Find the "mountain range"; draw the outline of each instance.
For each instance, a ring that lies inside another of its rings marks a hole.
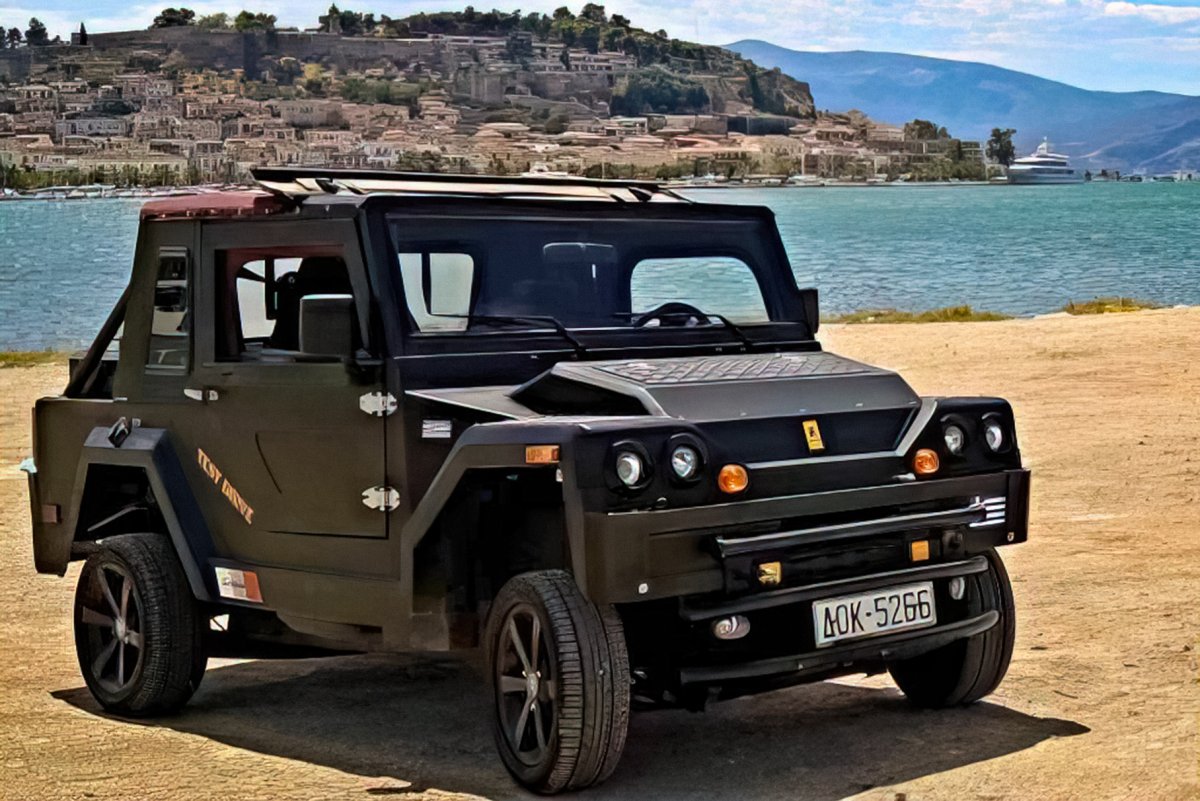
[[[1127,92],[1092,91],[992,65],[895,53],[860,51],[834,52],[796,51],[758,40],[745,40],[724,46],[764,67],[775,67],[810,84],[817,108],[838,112],[856,109],[876,120],[899,125],[917,118],[931,120],[960,138],[986,140],[994,127],[1013,128],[1019,156],[1031,151],[1046,136],[1057,151],[1069,154],[1078,166],[1152,172],[1200,166],[1200,97],[1151,91]]]

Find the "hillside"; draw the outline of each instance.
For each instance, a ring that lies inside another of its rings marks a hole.
[[[565,6],[551,14],[496,11],[480,12],[469,6],[464,11],[420,13],[397,19],[333,7],[318,19],[323,31],[347,37],[378,39],[445,36],[460,37],[508,37],[509,44],[504,54],[514,67],[527,69],[534,58],[533,43],[550,43],[596,55],[604,53],[621,54],[634,61],[637,68],[613,82],[610,97],[613,113],[638,114],[649,112],[736,112],[747,111],[807,118],[815,113],[809,86],[778,70],[761,68],[751,60],[723,48],[672,38],[663,30],[652,32],[638,27],[621,14],[608,15],[603,5],[586,3],[577,15]],[[569,58],[562,63],[570,71]]]
[[[791,50],[754,39],[731,44],[726,47],[764,66],[781,68],[785,73],[806,76],[819,108],[834,110],[858,109],[875,119],[899,123],[919,117],[936,121],[964,138],[985,139],[993,127],[1015,127],[1019,152],[1029,151],[1045,136],[1084,167],[1159,170],[1200,165],[1200,97],[1154,92],[1110,92],[1092,91],[991,65],[891,53],[859,51],[824,53]]]

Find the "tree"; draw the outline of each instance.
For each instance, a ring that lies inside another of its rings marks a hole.
[[[588,24],[582,28],[579,34],[578,39],[579,44],[589,52],[594,54],[598,52],[601,38],[601,29],[598,25]]]
[[[276,19],[275,15],[263,13],[255,13],[243,10],[234,19],[234,29],[240,32],[263,31],[274,30]]]
[[[205,30],[221,30],[228,29],[231,25],[230,19],[228,14],[224,12],[219,12],[199,17],[195,23],[198,28]]]
[[[85,25],[81,22],[79,31],[78,42],[79,46],[84,46],[88,45],[88,34]]]
[[[31,18],[29,22],[29,26],[25,33],[25,41],[27,45],[34,46],[45,46],[49,44],[49,38],[46,27],[41,21],[36,18]]]
[[[607,16],[605,6],[589,2],[584,5],[579,16],[582,19],[594,22],[600,24],[605,24],[607,21]]]
[[[939,138],[939,130],[937,125],[931,121],[919,119],[916,119],[911,122],[904,125],[903,133],[905,140],[916,141],[922,141],[935,140]]]
[[[195,13],[192,9],[168,7],[162,10],[160,14],[155,17],[152,24],[152,28],[158,28],[181,27],[194,24]]]
[[[5,37],[7,44],[10,49],[16,49],[22,44],[23,36],[19,28],[14,27],[9,29]]]
[[[710,98],[703,85],[688,78],[682,77],[661,69],[654,69],[635,73],[614,91],[610,106],[612,113],[619,115],[638,115],[648,112],[671,113],[704,112],[710,109]]]
[[[570,11],[569,7],[563,6],[554,10],[553,15],[553,20],[564,21],[575,20],[575,15]]]
[[[310,94],[319,95],[323,95],[325,91],[325,84],[326,78],[324,70],[319,63],[308,63],[303,66],[304,87]]]
[[[1008,128],[1004,129],[993,128],[986,146],[986,155],[991,160],[1006,166],[1011,165],[1015,158],[1015,148],[1012,141],[1012,137],[1016,133],[1015,129]]]

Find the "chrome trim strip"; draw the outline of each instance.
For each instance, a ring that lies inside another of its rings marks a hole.
[[[986,519],[986,509],[982,503],[977,502],[965,507],[942,511],[893,516],[849,523],[780,532],[749,537],[733,538],[717,537],[715,541],[723,556],[727,556],[758,550],[782,540],[814,540],[868,535],[875,532],[898,531],[932,526],[976,523]]]

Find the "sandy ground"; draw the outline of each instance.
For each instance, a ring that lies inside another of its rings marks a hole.
[[[1048,318],[1000,323],[833,327],[822,335],[831,350],[898,369],[923,393],[1005,395],[1017,411],[1024,453],[1035,474],[1031,542],[1005,551],[1020,612],[1016,652],[1006,681],[991,699],[970,709],[935,713],[910,710],[885,678],[814,685],[714,706],[704,715],[665,711],[635,716],[625,759],[612,782],[585,795],[592,799],[1001,799],[1198,799],[1200,560],[1200,308],[1093,318]],[[14,466],[28,451],[28,408],[36,396],[56,391],[65,381],[61,367],[0,370],[0,589],[4,624],[0,629],[0,798],[252,799],[349,798],[394,794],[413,799],[520,797],[493,755],[478,667],[472,658],[367,656],[287,662],[226,662],[212,667],[192,704],[178,717],[148,724],[104,717],[82,687],[73,655],[69,620],[75,570],[65,580],[33,574],[25,485]]]

